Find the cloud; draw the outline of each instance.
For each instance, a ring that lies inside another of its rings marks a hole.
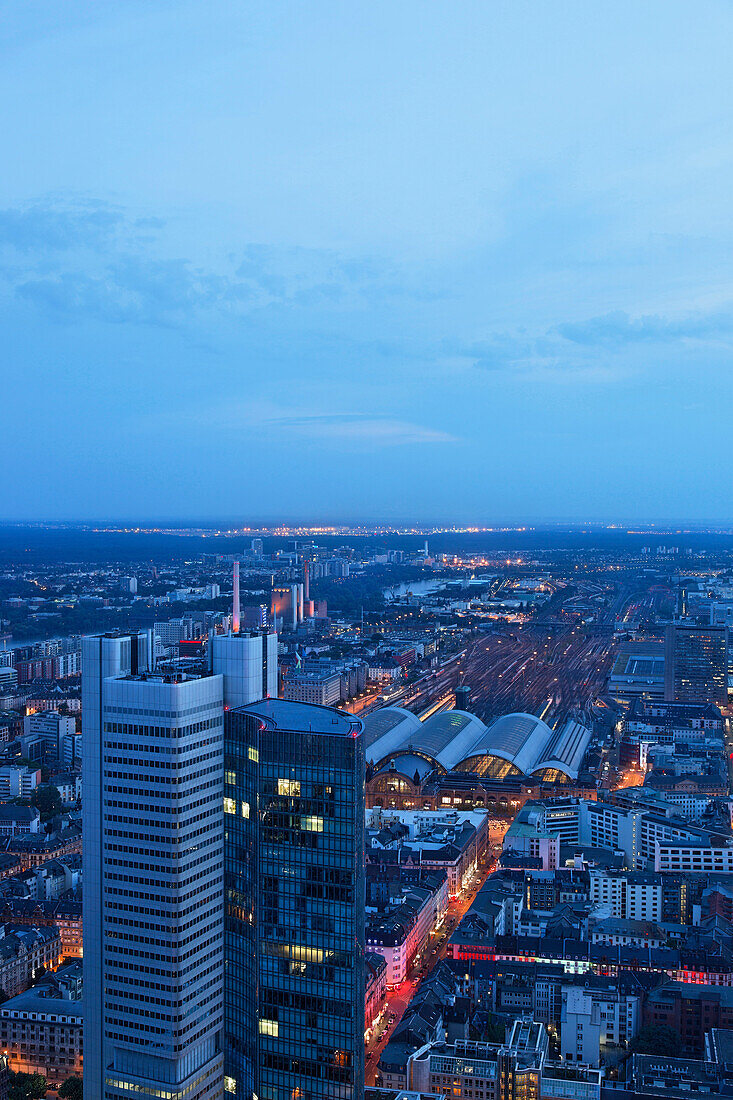
[[[387,264],[329,249],[250,244],[205,268],[185,259],[165,256],[164,220],[151,215],[135,217],[103,203],[86,200],[73,203],[40,200],[28,206],[0,210],[0,272],[15,294],[57,320],[93,319],[115,324],[133,322],[171,326],[187,324],[201,311],[232,315],[272,306],[328,310],[376,300],[397,292],[399,282]]]
[[[365,414],[328,414],[324,415],[275,417],[268,422],[272,425],[302,434],[314,439],[331,440],[341,440],[372,445],[431,444],[457,443],[458,438],[444,431],[429,428],[396,418]]]
[[[635,343],[655,342],[660,343],[682,340],[704,340],[729,337],[733,332],[733,312],[718,311],[692,313],[676,319],[665,318],[657,315],[649,315],[632,318],[628,313],[618,311],[590,318],[584,321],[559,325],[556,330],[562,338],[573,343],[587,346],[620,347]]]
[[[272,390],[265,384],[264,389],[250,384],[245,398],[235,396],[230,400],[204,404],[200,402],[162,410],[135,410],[127,425],[128,430],[147,432],[154,429],[177,436],[192,430],[229,434],[245,431],[248,437],[266,437],[269,441],[281,444],[306,442],[370,448],[381,446],[451,444],[463,442],[460,438],[444,430],[430,427],[399,417],[373,412],[315,412],[320,400],[322,407],[328,407],[329,393],[324,389],[300,409],[292,401],[285,407],[273,399]]]
[[[668,361],[670,353],[695,347],[731,346],[733,334],[733,309],[720,308],[672,317],[651,314],[634,317],[621,310],[577,321],[565,322],[531,335],[524,330],[512,332],[495,332],[483,339],[470,342],[444,343],[442,361],[448,374],[468,369],[498,374],[521,381],[598,383],[609,384],[627,379],[631,375],[652,369],[656,361]],[[634,355],[634,347],[659,348],[657,357]]]
[[[22,253],[57,251],[64,251],[86,247],[98,247],[110,241],[124,220],[120,212],[104,204],[92,203],[67,207],[37,203],[30,206],[0,210],[0,246],[8,246]]]
[[[248,301],[248,288],[227,278],[198,270],[183,260],[150,260],[123,254],[99,274],[89,275],[79,271],[66,271],[39,278],[31,278],[19,283],[15,289],[20,297],[59,317],[73,318],[84,317],[114,323],[134,322],[152,324],[175,325],[190,319],[195,312],[211,309],[230,311],[240,307]]]
[[[396,277],[391,265],[370,257],[343,255],[332,249],[319,249],[296,246],[280,247],[251,243],[240,255],[236,276],[266,293],[274,301],[310,306],[320,303],[338,305],[396,290]]]

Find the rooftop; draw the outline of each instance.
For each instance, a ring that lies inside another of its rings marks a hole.
[[[488,727],[473,714],[457,709],[438,712],[422,722],[401,707],[386,707],[365,718],[367,757],[376,768],[404,757],[411,758],[395,768],[405,774],[414,772],[414,755],[422,756],[444,772],[473,770],[483,772],[492,759],[504,762],[504,771],[527,774],[555,771],[576,779],[591,738],[591,731],[580,723],[571,719],[555,731],[542,720],[532,714],[512,713],[498,718]]]
[[[264,699],[258,702],[241,707],[232,712],[257,716],[269,729],[303,733],[312,732],[356,737],[362,732],[363,724],[359,719],[336,708],[307,703],[295,702],[278,699]]]

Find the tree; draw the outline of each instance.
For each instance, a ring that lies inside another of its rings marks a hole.
[[[47,1081],[44,1075],[36,1073],[31,1074],[21,1073],[12,1074],[9,1093],[9,1100],[44,1100],[47,1090]]]
[[[83,1100],[83,1083],[81,1078],[74,1076],[67,1079],[60,1087],[58,1091],[58,1096],[64,1100]]]
[[[506,1037],[506,1023],[499,1018],[493,1016],[489,1016],[480,1036],[480,1041],[495,1044],[504,1044]]]
[[[649,1025],[641,1028],[630,1044],[630,1048],[634,1053],[665,1056],[678,1056],[680,1048],[680,1039],[676,1031],[666,1025]]]
[[[61,811],[62,805],[60,794],[57,788],[50,784],[37,787],[31,798],[31,804],[39,810],[42,821],[48,821]]]

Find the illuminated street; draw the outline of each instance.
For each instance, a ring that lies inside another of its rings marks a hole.
[[[396,988],[388,991],[382,1018],[376,1033],[366,1045],[366,1086],[374,1085],[380,1056],[423,978],[430,973],[434,966],[446,956],[448,939],[453,929],[463,917],[470,907],[493,867],[477,870],[473,885],[459,898],[451,899],[445,923],[439,934],[426,947],[427,957],[422,967],[413,967],[408,977]]]

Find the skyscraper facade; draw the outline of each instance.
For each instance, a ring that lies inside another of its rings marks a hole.
[[[326,1097],[359,1100],[364,1090],[364,747],[360,720],[335,709],[279,700],[266,700],[225,714],[225,930],[227,967],[225,985],[225,1094],[240,1100],[319,1100]]]
[[[689,623],[675,623],[667,627],[665,650],[665,700],[694,703],[725,703],[727,699],[728,655],[728,632],[725,626],[705,626]]]
[[[209,642],[210,656],[210,666],[213,672],[223,676],[224,690],[224,700],[228,708],[239,707],[267,697],[276,697],[278,693],[278,639],[276,633],[266,630],[219,635],[212,634]]]
[[[142,635],[125,638],[85,638],[83,682],[84,779],[91,782],[84,792],[85,949],[85,1094],[105,1100],[161,1100],[213,1100],[222,1096],[223,966],[223,828],[222,823],[223,685],[221,676],[189,677],[149,672]]]
[[[103,1016],[102,977],[103,939],[102,873],[103,797],[102,733],[103,721],[102,693],[105,680],[148,668],[152,657],[152,638],[148,632],[127,634],[111,634],[83,638],[82,645],[82,776],[84,794],[83,811],[84,949],[85,954],[84,991],[85,1080],[88,1088],[103,1097],[102,1078]]]

